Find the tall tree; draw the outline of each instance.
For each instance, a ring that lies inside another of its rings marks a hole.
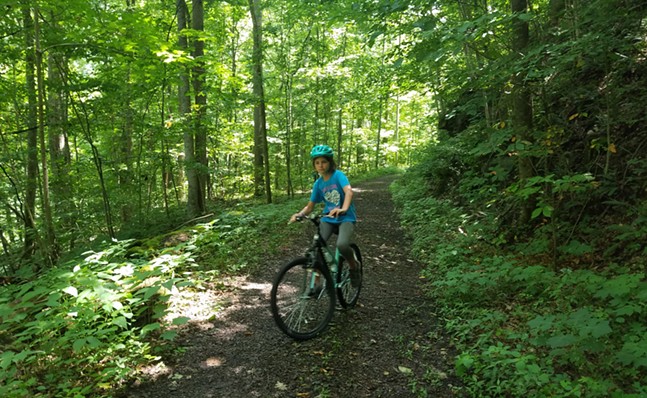
[[[24,0],[21,3],[25,41],[25,77],[27,100],[26,124],[28,128],[27,133],[27,164],[26,169],[27,173],[25,194],[22,212],[24,220],[24,256],[29,258],[35,253],[38,234],[35,223],[36,199],[38,172],[38,152],[37,101],[35,69],[35,50],[32,11],[28,1]]]
[[[249,0],[249,5],[253,26],[253,83],[254,105],[254,174],[255,196],[262,196],[264,186],[266,199],[268,203],[272,203],[269,157],[267,138],[266,120],[265,99],[263,81],[263,54],[262,31],[262,10],[260,4],[260,0]]]
[[[516,141],[521,150],[519,150],[518,167],[519,179],[522,184],[534,175],[532,160],[528,151],[522,150],[526,146],[530,146],[532,139],[531,134],[533,121],[531,94],[526,82],[526,72],[520,67],[513,75],[512,82],[512,99],[513,103],[512,116],[512,126],[516,135]],[[528,0],[511,0],[511,9],[514,16],[512,24],[512,49],[516,59],[522,59],[527,51],[529,44],[529,23],[524,14],[528,12]],[[526,224],[530,219],[535,206],[531,197],[522,206],[520,217],[520,225]]]
[[[207,148],[207,130],[206,125],[207,95],[204,84],[206,77],[204,54],[205,40],[201,37],[197,37],[192,41],[194,64],[192,71],[192,78],[194,97],[195,111],[192,118],[194,129],[195,145],[194,149],[198,175],[199,193],[200,213],[204,213],[206,210],[205,202],[207,189],[209,182]],[[199,34],[203,34],[204,30],[204,11],[203,0],[192,0],[192,29]]]
[[[68,134],[68,98],[65,88],[65,82],[67,71],[67,60],[63,52],[55,47],[51,47],[48,53],[47,70],[47,114],[48,144],[51,166],[51,184],[53,200],[54,213],[59,214],[62,225],[60,229],[67,230],[71,229],[74,222],[73,210],[74,187],[71,180],[71,158]],[[57,36],[61,34],[60,29],[59,10],[52,10],[49,16],[50,26]]]
[[[182,119],[184,151],[184,161],[186,172],[186,177],[188,182],[187,203],[187,211],[192,216],[197,216],[202,214],[204,209],[204,202],[201,198],[203,197],[200,187],[200,183],[198,173],[198,164],[195,154],[195,137],[192,131],[191,121],[190,80],[190,69],[182,64],[179,80],[178,94],[179,112]],[[176,4],[178,31],[178,41],[180,49],[185,52],[189,53],[189,46],[187,33],[189,18],[189,11],[185,0],[178,0]]]
[[[118,183],[122,192],[127,194],[132,191],[133,159],[133,144],[134,118],[133,101],[135,88],[133,87],[132,78],[133,71],[131,62],[128,60],[125,66],[125,80],[123,85],[124,95],[122,103],[120,136],[115,139],[118,144],[116,150],[117,161],[119,162],[118,177]],[[126,200],[121,203],[120,214],[122,223],[128,223],[131,219],[134,206],[132,200]],[[133,13],[134,0],[126,0],[126,13]],[[126,29],[126,37],[134,37],[134,32],[133,27],[129,26]]]
[[[37,3],[34,9],[34,42],[36,54],[36,67],[38,88],[37,93],[38,113],[38,131],[40,150],[41,178],[41,203],[43,210],[45,230],[46,232],[46,245],[43,246],[44,259],[51,265],[55,263],[59,254],[59,250],[55,232],[50,200],[49,181],[49,171],[47,155],[47,148],[45,142],[45,91],[43,65],[43,51],[41,47],[40,12]]]

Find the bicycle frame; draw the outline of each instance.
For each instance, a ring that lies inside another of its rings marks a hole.
[[[299,257],[289,262],[279,270],[273,283],[270,295],[271,310],[278,327],[289,336],[299,340],[305,340],[315,337],[325,329],[333,317],[337,302],[344,309],[355,307],[361,289],[362,267],[362,257],[358,245],[351,243],[355,258],[359,265],[359,280],[353,285],[350,268],[336,247],[334,251],[322,237],[319,226],[321,215],[307,218],[316,225],[317,229],[305,256]],[[306,217],[301,217],[300,222]]]
[[[321,236],[320,229],[320,221],[321,215],[308,219],[315,224],[317,230],[313,238],[312,244],[306,253],[306,257],[308,258],[313,269],[317,260],[317,256],[319,256],[320,262],[324,268],[322,271],[330,273],[333,281],[334,281],[334,287],[337,288],[341,285],[337,281],[337,273],[341,255],[338,249],[336,247],[334,254],[333,251],[327,243]],[[314,289],[317,282],[317,279],[314,270],[308,283],[310,289]],[[330,261],[326,255],[327,253],[330,257]]]

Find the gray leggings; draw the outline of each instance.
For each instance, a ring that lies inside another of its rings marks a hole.
[[[338,237],[337,236],[336,247],[344,258],[352,258],[353,252],[350,245],[352,242],[354,235],[354,223],[350,222],[344,222],[340,224],[333,224],[321,221],[320,228],[321,237],[327,242],[333,233],[337,233]]]

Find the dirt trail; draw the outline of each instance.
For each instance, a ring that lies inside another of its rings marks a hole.
[[[332,325],[320,338],[298,343],[284,335],[274,324],[269,308],[269,294],[274,273],[288,260],[302,253],[311,236],[311,226],[304,224],[304,238],[284,253],[285,257],[268,259],[268,266],[256,274],[232,283],[231,292],[217,297],[218,302],[227,304],[216,319],[193,325],[191,330],[182,334],[179,343],[187,349],[174,363],[158,373],[156,380],[131,389],[125,396],[133,398],[184,397],[191,398],[218,397],[299,397],[303,398],[328,397],[339,398],[362,397],[458,397],[453,386],[459,384],[452,376],[452,357],[445,339],[436,325],[433,305],[423,295],[419,282],[420,266],[410,259],[408,243],[399,225],[388,190],[393,177],[384,177],[356,185],[355,197],[359,220],[356,230],[356,239],[364,255],[364,285],[358,305],[354,310],[336,312]]]

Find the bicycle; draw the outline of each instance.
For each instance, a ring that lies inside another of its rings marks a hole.
[[[362,257],[359,247],[355,244],[351,244],[359,270],[359,279],[354,287],[351,282],[349,265],[336,248],[334,253],[320,234],[319,226],[323,215],[297,218],[298,222],[308,218],[317,228],[310,246],[307,250],[305,256],[292,260],[278,272],[273,283],[270,300],[272,313],[277,326],[286,334],[296,340],[307,340],[315,337],[325,330],[332,318],[336,307],[336,297],[344,310],[354,307],[358,300],[362,285]]]

